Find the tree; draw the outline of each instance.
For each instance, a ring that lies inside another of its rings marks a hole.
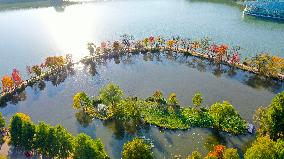
[[[176,93],[171,93],[169,97],[168,96],[168,100],[169,104],[174,105],[178,105],[178,102],[177,98]]]
[[[53,70],[54,69],[60,68],[64,66],[66,63],[65,58],[62,56],[54,56],[52,57],[48,57],[45,59],[45,63],[44,65],[49,68]]]
[[[135,126],[140,120],[141,122],[141,102],[128,98],[124,100],[121,100],[115,107],[115,117],[119,120],[130,123],[133,123]]]
[[[193,151],[191,155],[190,155],[185,159],[202,159],[201,154],[197,151]]]
[[[271,103],[267,108],[261,107],[257,110],[254,116],[254,120],[256,124],[259,128],[258,129],[259,134],[262,135],[269,135],[272,139],[276,140],[280,138],[284,139],[284,121],[283,123],[284,115],[284,92],[282,92],[274,97]]]
[[[3,129],[5,126],[5,119],[0,111],[0,130],[4,130]]]
[[[163,95],[162,91],[158,90],[156,90],[153,95],[154,100],[157,101],[162,100],[163,96]]]
[[[108,158],[105,151],[104,152],[104,147],[100,140],[94,140],[89,136],[85,134],[81,133],[76,136],[74,144],[74,149],[73,158],[76,159],[104,159]]]
[[[87,44],[87,48],[89,51],[90,55],[93,55],[95,51],[96,45],[95,47],[94,43],[89,43]]]
[[[4,92],[6,92],[12,90],[14,87],[14,82],[12,78],[7,75],[5,75],[2,79],[2,88]]]
[[[105,86],[100,90],[99,95],[100,98],[104,104],[109,105],[113,105],[122,99],[123,95],[124,95],[123,92],[118,85],[111,83],[109,83],[109,84]]]
[[[22,141],[23,130],[23,126],[26,122],[30,122],[30,117],[25,114],[21,113],[17,113],[11,118],[10,130],[10,134],[11,140],[10,138],[11,143],[14,147],[22,149],[24,144],[22,143],[23,139]]]
[[[258,137],[254,142],[250,148],[248,148],[245,154],[244,158],[247,159],[278,159],[278,156],[277,151],[278,151],[276,146],[276,142],[275,142],[268,137],[270,136],[265,136],[263,137]]]
[[[57,157],[62,158],[66,158],[70,156],[72,154],[73,150],[73,138],[71,134],[63,127],[60,125],[59,125],[55,127],[56,138],[57,144],[57,148],[59,149],[55,150],[58,152]]]
[[[125,144],[124,143],[122,154],[122,159],[153,159],[153,155],[152,155],[150,146],[147,144],[141,139],[135,138],[134,140],[129,142]]]
[[[131,43],[134,39],[135,38],[131,35],[125,34],[121,36],[121,40],[123,45],[126,46],[126,47],[129,52],[129,49],[131,45]]]
[[[34,145],[34,138],[36,130],[36,128],[34,124],[30,121],[27,121],[23,122],[21,133],[20,142],[20,146],[23,150],[30,151],[33,149]]]
[[[40,122],[38,126],[36,128],[36,133],[34,141],[35,147],[35,149],[39,151],[43,156],[47,156],[48,154],[48,150],[50,147],[50,145],[48,141],[49,130],[51,126],[44,123],[45,122]]]
[[[213,151],[210,151],[205,158],[206,159],[240,159],[239,155],[238,154],[237,149],[231,148],[226,148],[225,146],[221,145],[218,145],[214,146],[214,147]]]
[[[276,140],[276,139],[280,138],[284,139],[283,135],[284,135],[284,98],[284,92],[282,92],[274,97],[270,106],[269,105],[268,111],[267,113],[270,127],[269,130],[270,137]]]
[[[32,73],[37,76],[40,76],[42,73],[42,68],[38,65],[34,65],[33,67],[32,65],[31,72]]]
[[[13,69],[12,76],[13,79],[16,86],[20,85],[22,83],[22,79],[18,70],[17,69]]]
[[[269,117],[268,119],[267,109],[269,108],[263,107],[262,106],[258,108],[255,112],[254,117],[253,115],[253,120],[255,124],[256,127],[258,127],[257,131],[259,135],[266,136],[264,135],[269,134],[270,124]]]
[[[214,127],[218,130],[222,129],[228,132],[235,133],[242,133],[246,131],[247,124],[245,120],[243,120],[240,116],[235,110],[234,108],[229,102],[225,101],[222,103],[216,103],[211,106],[209,110],[209,113],[213,119],[214,125]]]
[[[73,98],[73,108],[78,109],[82,108],[84,113],[85,112],[86,112],[88,107],[92,106],[91,101],[86,93],[82,92],[80,92],[76,94]]]
[[[56,133],[56,129],[54,127],[50,127],[49,130],[48,135],[47,133],[46,139],[48,147],[47,152],[46,152],[48,155],[48,157],[53,158],[57,157],[59,153],[58,151],[59,147],[59,142],[58,144]]]
[[[224,159],[240,159],[240,157],[237,151],[237,149],[232,148],[229,148],[225,149],[225,150],[223,154]]]
[[[200,92],[196,92],[193,98],[192,97],[192,102],[195,107],[200,107],[202,103],[203,100],[202,95]]]

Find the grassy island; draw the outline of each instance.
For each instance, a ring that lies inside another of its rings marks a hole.
[[[200,93],[197,93],[193,98],[194,106],[180,106],[176,94],[172,93],[166,100],[161,91],[157,91],[151,96],[145,99],[137,97],[124,97],[123,92],[118,85],[110,83],[101,89],[98,97],[90,97],[83,92],[78,93],[74,96],[73,103],[73,107],[80,110],[77,114],[81,114],[82,119],[90,118],[88,119],[97,118],[104,120],[116,120],[121,122],[125,127],[138,127],[143,124],[151,124],[166,129],[188,129],[191,127],[213,128],[219,130],[235,134],[242,134],[246,132],[247,128],[247,122],[243,119],[240,116],[234,109],[232,105],[226,101],[222,103],[215,103],[209,108],[202,107],[202,97]]]

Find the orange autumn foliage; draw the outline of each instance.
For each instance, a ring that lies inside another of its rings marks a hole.
[[[2,88],[4,92],[9,91],[14,88],[14,82],[12,78],[7,75],[5,75],[2,79]]]
[[[211,158],[222,159],[223,158],[223,154],[225,150],[226,147],[222,145],[217,145],[213,148],[215,149],[207,154],[206,158]]]

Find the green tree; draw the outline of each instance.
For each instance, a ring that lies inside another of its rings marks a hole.
[[[253,121],[254,121],[256,127],[258,127],[257,131],[259,135],[265,136],[265,135],[269,133],[270,126],[270,122],[268,117],[267,110],[269,108],[263,107],[262,106],[258,108],[255,113],[253,117]]]
[[[282,92],[274,97],[271,103],[267,108],[261,107],[257,110],[254,116],[254,121],[259,128],[258,129],[259,134],[262,135],[269,135],[270,137],[271,138],[275,140],[280,139],[278,138],[284,139],[284,92]]]
[[[72,154],[73,150],[73,138],[71,134],[63,127],[59,125],[55,127],[56,136],[57,146],[57,153],[58,151],[57,157],[62,158],[66,158],[70,156]]]
[[[141,122],[141,101],[137,101],[130,98],[126,98],[128,99],[121,100],[115,107],[115,115],[116,119],[118,119],[122,121],[126,121],[127,122],[137,124],[140,120]]]
[[[274,139],[275,140],[279,138],[280,138],[284,139],[284,102],[284,92],[282,92],[274,97],[270,106],[269,106],[267,114],[268,114],[268,118],[270,127],[269,131],[270,137]]]
[[[282,140],[278,139],[276,145],[276,149],[278,157],[279,158],[283,159],[284,157],[284,140]]]
[[[232,148],[228,148],[224,150],[226,151],[223,152],[223,158],[226,159],[240,159],[240,157],[237,151],[237,149]]]
[[[90,103],[92,103],[87,94],[83,92],[80,92],[76,94],[73,98],[73,107],[76,109],[81,109],[82,107],[83,112],[87,112],[87,108],[93,105]]]
[[[245,154],[244,158],[247,159],[278,159],[277,154],[276,142],[275,142],[268,137],[270,136],[265,136],[263,137],[258,137],[256,141],[254,142],[250,148],[248,148]]]
[[[193,151],[191,155],[190,155],[185,159],[202,159],[201,154],[197,151]]]
[[[58,151],[59,149],[59,142],[57,141],[56,130],[54,127],[50,127],[49,130],[48,134],[46,138],[47,143],[48,147],[47,151],[48,157],[53,158],[57,157],[59,153]]]
[[[178,105],[178,102],[177,98],[176,93],[171,93],[169,97],[168,96],[168,100],[169,104],[174,105]]]
[[[36,132],[34,144],[35,144],[35,149],[41,153],[42,153],[43,156],[48,156],[48,151],[50,147],[50,145],[48,141],[48,138],[47,138],[49,134],[50,125],[43,123],[45,122],[40,122],[38,126],[36,128]]]
[[[209,110],[209,113],[213,119],[214,125],[215,128],[219,130],[224,130],[228,132],[235,133],[242,133],[246,131],[247,124],[245,120],[243,120],[240,116],[235,110],[234,108],[229,102],[225,101],[222,103],[216,103],[211,106]]]
[[[147,144],[141,139],[136,138],[136,139],[125,144],[124,143],[122,154],[122,159],[153,159],[153,155],[152,155],[150,146]]]
[[[158,90],[156,90],[153,95],[153,97],[155,100],[156,101],[162,100],[163,96],[163,95],[162,91]]]
[[[108,158],[105,151],[104,152],[104,147],[100,140],[94,140],[89,136],[85,134],[81,133],[76,136],[74,147],[74,151],[73,158],[76,159],[104,159]]]
[[[30,122],[30,117],[23,113],[16,113],[11,119],[9,130],[10,131],[10,135],[11,139],[10,140],[11,144],[16,148],[22,149],[24,144],[21,142],[23,142],[22,138],[23,130],[23,126],[26,122]]]
[[[202,94],[200,92],[196,92],[193,98],[192,97],[192,102],[195,107],[200,107],[203,101]]]
[[[25,150],[29,151],[33,149],[34,145],[34,138],[36,130],[36,128],[34,124],[30,121],[24,121],[22,125],[21,135],[20,140],[20,147],[24,150]]]
[[[2,130],[5,126],[5,119],[0,111],[0,130]]]
[[[113,105],[121,100],[124,94],[123,92],[118,85],[111,83],[109,83],[109,84],[105,86],[100,90],[99,95],[100,98],[104,104],[109,105]]]

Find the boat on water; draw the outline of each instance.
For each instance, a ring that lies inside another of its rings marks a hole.
[[[248,15],[257,17],[269,19],[278,20],[284,21],[284,0],[258,0],[254,1],[244,1],[245,7],[244,12],[243,10],[244,15]]]

